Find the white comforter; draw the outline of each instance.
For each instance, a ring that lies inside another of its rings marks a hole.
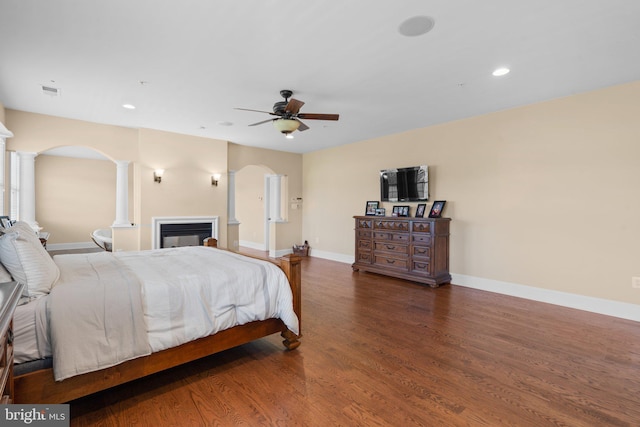
[[[55,380],[112,366],[126,360],[171,347],[241,324],[269,318],[280,318],[291,331],[298,333],[298,320],[293,310],[291,289],[283,272],[271,263],[212,248],[198,247],[184,247],[149,251],[63,255],[53,257],[61,271],[61,278],[54,286],[50,295],[50,322]]]

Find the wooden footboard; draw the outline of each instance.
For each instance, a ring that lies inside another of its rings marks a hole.
[[[284,339],[283,343],[288,350],[298,348],[301,334],[297,335],[288,329],[280,319],[268,319],[237,326],[191,342],[119,364],[113,367],[72,377],[59,382],[54,381],[53,369],[45,369],[14,377],[15,403],[37,403],[50,404],[66,402],[195,360],[279,332]],[[289,281],[293,294],[294,310],[301,324],[301,258],[293,254],[278,259],[277,263],[285,273]]]

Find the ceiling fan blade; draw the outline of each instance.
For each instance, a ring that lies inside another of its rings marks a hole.
[[[285,106],[285,111],[295,115],[299,112],[300,108],[304,105],[304,102],[298,100],[291,98],[293,99],[290,99],[286,107]]]
[[[275,120],[279,120],[277,119],[270,119],[266,120],[255,123],[248,125],[249,126],[254,126],[262,124],[269,122],[271,122]]]
[[[323,120],[335,121],[339,120],[339,114],[329,114],[309,113],[301,113],[297,115],[297,117],[302,119]]]
[[[259,110],[258,110],[242,108],[234,108],[235,110],[250,111],[255,112],[266,113],[272,115],[278,115],[272,112]]]
[[[300,125],[297,130],[300,131],[304,131],[310,128],[305,124],[299,120],[297,119],[295,119]]]

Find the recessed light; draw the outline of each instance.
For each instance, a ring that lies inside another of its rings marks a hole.
[[[402,35],[409,37],[419,36],[424,34],[432,30],[435,24],[434,18],[427,16],[415,16],[405,20],[399,25],[398,30]]]
[[[122,107],[126,109],[134,110],[136,107],[134,105],[130,104],[123,104]]]
[[[492,74],[492,75],[497,77],[506,75],[507,74],[510,72],[510,69],[505,67],[502,67],[495,69]]]

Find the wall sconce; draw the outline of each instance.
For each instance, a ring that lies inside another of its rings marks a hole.
[[[221,174],[217,173],[213,174],[212,173],[211,180],[211,185],[214,186],[218,186],[218,182],[221,177]]]
[[[162,178],[164,171],[164,169],[156,169],[154,172],[154,182],[161,183]]]

